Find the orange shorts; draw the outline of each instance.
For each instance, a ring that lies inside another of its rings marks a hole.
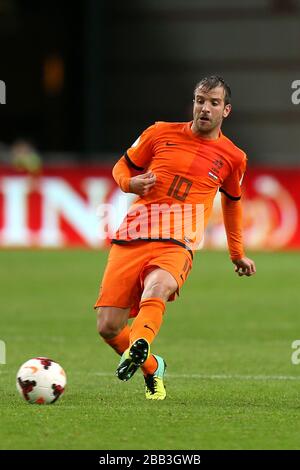
[[[107,306],[112,306],[122,308],[130,308],[130,317],[136,316],[139,310],[139,305],[143,289],[143,284],[146,274],[157,267],[164,269],[170,273],[175,279],[178,285],[177,291],[168,300],[170,301],[175,300],[176,294],[179,295],[179,290],[182,286],[187,278],[192,266],[192,260],[188,251],[184,248],[171,242],[151,242],[138,241],[121,245],[113,244],[110,251],[107,264],[100,287],[99,295],[94,307]]]

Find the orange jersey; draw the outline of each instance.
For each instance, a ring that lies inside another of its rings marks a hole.
[[[146,196],[137,198],[113,238],[115,243],[125,243],[134,240],[168,240],[184,246],[190,251],[196,250],[203,236],[203,232],[212,209],[214,198],[218,189],[231,199],[239,200],[241,196],[241,188],[240,184],[246,167],[246,154],[220,132],[218,139],[214,140],[204,139],[194,134],[191,129],[192,122],[182,123],[174,123],[158,122],[145,130],[133,145],[126,151],[125,158],[128,166],[141,172],[152,171],[156,177],[156,183]],[[117,164],[114,169],[114,177],[124,190],[128,191],[128,175],[121,171]]]

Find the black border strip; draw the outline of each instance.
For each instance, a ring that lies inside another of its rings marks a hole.
[[[241,199],[241,196],[236,197],[232,196],[225,191],[224,189],[220,188],[219,187],[219,191],[225,194],[228,198],[232,200],[237,201]]]
[[[271,464],[278,464],[282,467],[295,467],[299,460],[298,455],[296,450],[287,450],[283,449],[273,450],[234,450],[230,449],[234,445],[229,443],[229,449],[227,450],[124,450],[82,450],[78,449],[70,450],[51,450],[47,449],[41,450],[0,450],[1,462],[6,462],[9,469],[9,464],[16,463],[24,467],[24,461],[33,461],[37,458],[49,461],[54,467],[58,461],[68,464],[78,465],[82,468],[122,468],[126,467],[130,469],[149,468],[170,464],[190,466],[190,468],[214,468],[217,464],[219,467],[230,466],[234,469],[243,467],[246,461],[250,463],[252,467],[264,464],[264,468]],[[45,448],[48,443],[44,443]],[[68,446],[72,445],[68,442]],[[241,442],[237,441],[241,446]]]
[[[131,167],[138,171],[142,171],[145,169],[142,167],[138,167],[140,166],[135,165],[129,157],[127,153],[126,151],[124,155],[127,162]]]

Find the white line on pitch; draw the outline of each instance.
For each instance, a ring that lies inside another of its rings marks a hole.
[[[210,375],[202,374],[167,374],[167,378],[172,378],[177,379],[184,378],[193,379],[224,380],[245,380],[266,381],[277,380],[282,381],[289,380],[293,380],[300,381],[300,375],[296,376],[288,375],[290,376],[278,375],[240,375],[228,374],[230,375],[222,374],[214,374]],[[97,376],[109,377],[114,375],[114,372],[110,373],[106,372],[98,372],[94,374]]]
[[[208,380],[229,380],[268,381],[300,381],[300,376],[286,375],[255,375],[221,374],[170,374],[167,373],[167,379],[185,379]],[[91,373],[91,375],[102,377],[114,377],[115,375],[114,371],[110,372],[101,372]],[[6,370],[0,369],[0,375],[5,375],[10,372]],[[82,373],[79,371],[77,371],[72,373],[71,375],[78,375]]]

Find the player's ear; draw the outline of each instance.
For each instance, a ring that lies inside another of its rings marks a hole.
[[[228,105],[225,105],[223,112],[223,118],[226,118],[230,113],[232,108],[231,104],[226,104]]]

